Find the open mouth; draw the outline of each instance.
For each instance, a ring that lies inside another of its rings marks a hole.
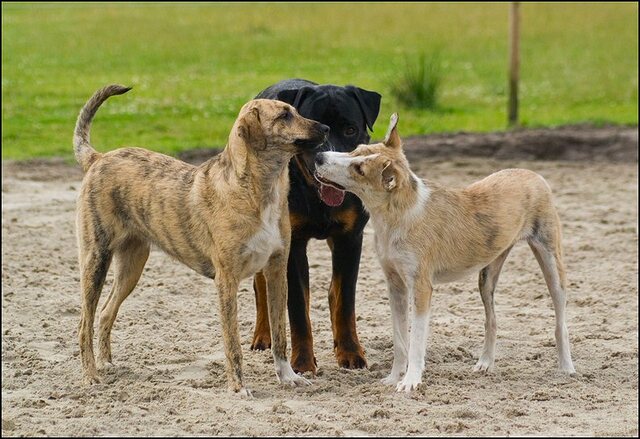
[[[324,135],[315,136],[310,138],[305,139],[301,138],[295,140],[294,143],[298,148],[307,149],[314,149],[322,145],[326,141],[326,137]]]
[[[314,174],[315,179],[320,183],[320,190],[319,188],[320,197],[324,203],[328,205],[333,207],[341,205],[344,200],[345,194],[345,189],[344,187],[321,176],[316,171]]]

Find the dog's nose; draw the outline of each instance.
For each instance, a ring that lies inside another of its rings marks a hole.
[[[325,136],[329,134],[330,130],[330,127],[326,125],[322,124],[320,124],[320,129],[321,131]]]
[[[325,163],[324,153],[317,153],[315,157],[315,162],[316,166],[319,166]]]

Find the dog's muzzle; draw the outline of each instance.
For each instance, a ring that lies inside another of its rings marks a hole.
[[[342,186],[322,176],[318,171],[317,167],[322,166],[325,162],[325,157],[323,153],[317,153],[315,159],[315,164],[316,168],[314,172],[314,178],[319,184],[319,195],[323,202],[329,206],[333,207],[340,206],[344,200],[345,194],[345,188]]]
[[[299,148],[305,150],[318,148],[322,145],[327,141],[330,129],[327,125],[317,123],[314,128],[312,133],[310,137],[305,139],[298,139],[293,142]]]

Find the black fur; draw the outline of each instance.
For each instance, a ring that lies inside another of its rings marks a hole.
[[[298,219],[292,226],[292,235],[288,277],[289,284],[288,309],[292,333],[292,344],[295,353],[297,345],[312,339],[307,322],[307,308],[305,293],[309,286],[309,277],[306,250],[307,243],[312,238],[340,243],[332,247],[333,277],[340,279],[343,308],[338,311],[346,322],[353,320],[353,329],[343,328],[348,332],[355,332],[355,291],[362,245],[362,232],[368,220],[368,216],[360,200],[354,194],[346,193],[343,204],[336,207],[327,206],[319,197],[319,186],[312,177],[315,170],[314,158],[317,152],[331,150],[344,152],[353,151],[358,145],[370,142],[368,129],[372,129],[379,112],[381,96],[377,93],[351,86],[321,85],[302,79],[291,79],[278,82],[261,92],[256,98],[274,99],[286,102],[294,106],[302,116],[317,121],[330,127],[328,141],[318,149],[303,154],[289,163],[290,183],[289,204],[290,214]],[[356,345],[353,349],[359,348],[356,333],[349,336],[344,348],[350,350],[349,343]],[[304,352],[313,356],[312,346],[301,346]],[[350,218],[350,224],[345,224],[345,218]]]

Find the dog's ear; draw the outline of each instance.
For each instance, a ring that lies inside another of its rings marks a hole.
[[[400,149],[402,145],[400,137],[398,133],[397,126],[399,118],[397,113],[393,113],[390,119],[390,121],[383,143],[385,146],[396,149]]]
[[[359,104],[364,116],[366,124],[369,130],[373,131],[373,126],[378,116],[380,108],[381,95],[375,92],[366,90],[352,85],[348,85],[344,88],[354,95]]]
[[[247,145],[255,149],[262,150],[267,147],[267,143],[261,123],[260,115],[260,111],[257,106],[253,106],[245,112],[238,124],[238,134],[240,138],[242,138]]]
[[[315,90],[309,86],[305,86],[298,89],[291,89],[279,91],[275,99],[288,103],[298,109],[299,107],[306,98],[313,94]]]
[[[390,191],[394,189],[397,185],[398,175],[399,171],[395,163],[391,161],[387,161],[383,166],[382,175],[382,184],[386,191]]]

